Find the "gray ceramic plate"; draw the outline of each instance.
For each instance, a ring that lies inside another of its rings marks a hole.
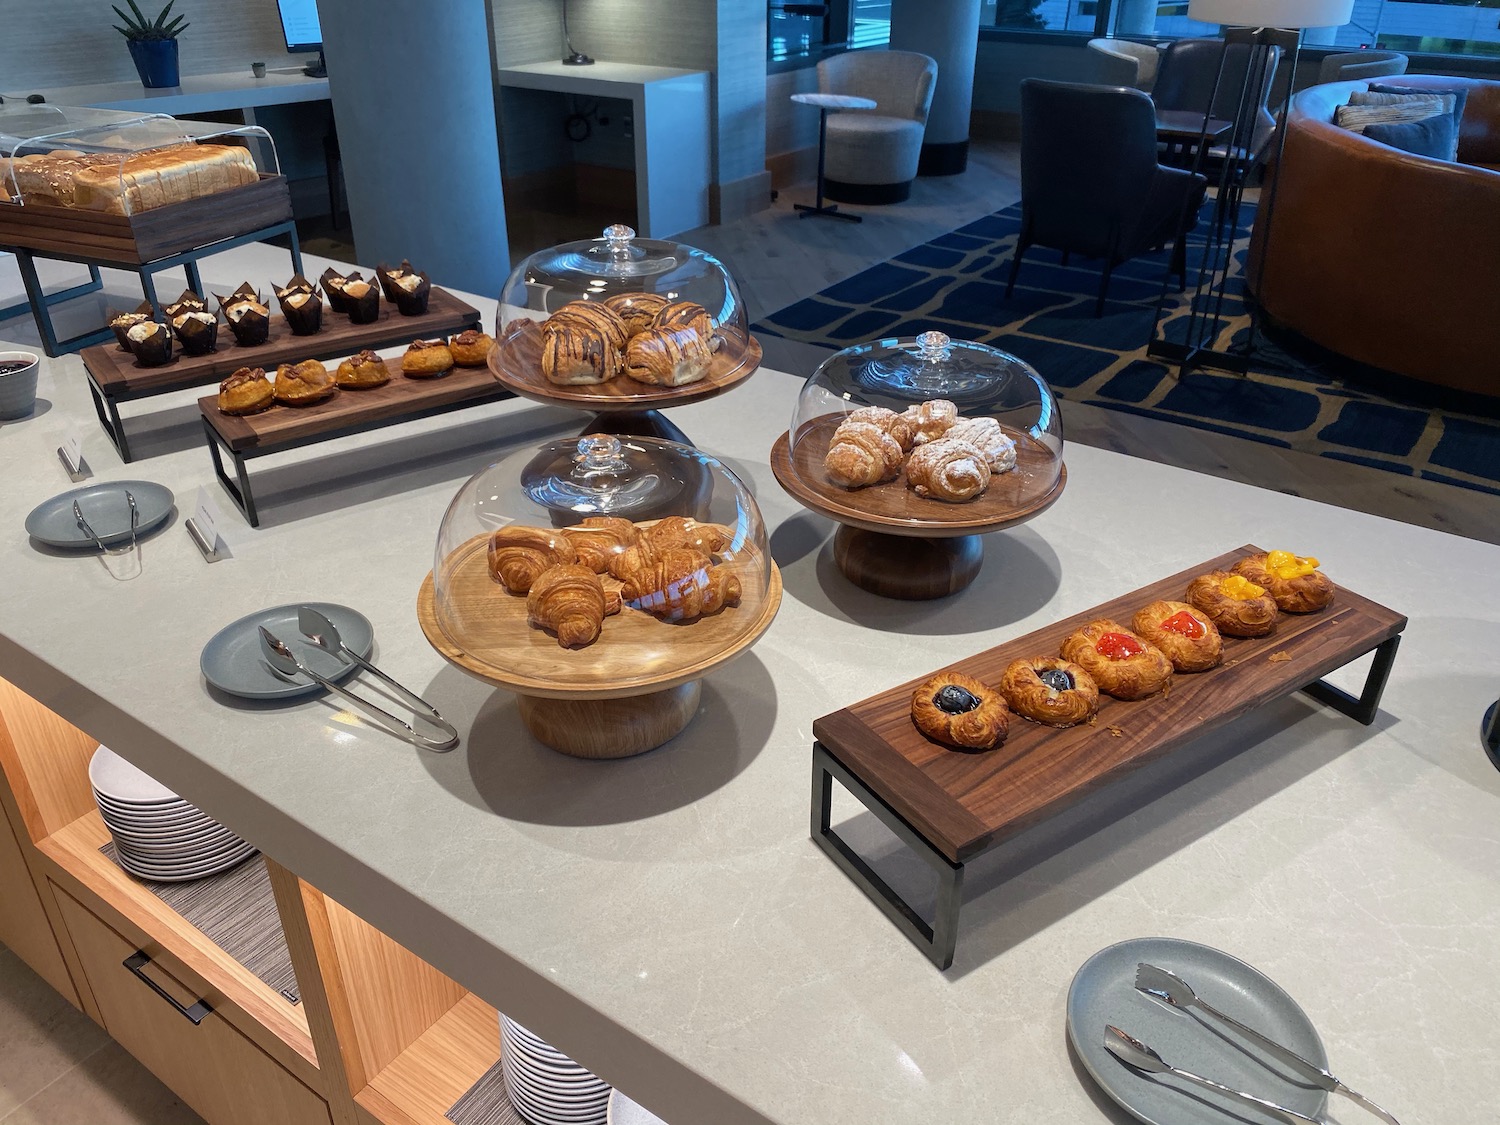
[[[65,492],[38,505],[25,519],[25,529],[31,537],[46,545],[62,548],[95,548],[94,542],[78,525],[71,508],[76,500],[85,518],[105,545],[129,542],[131,535],[129,506],[124,494],[127,489],[135,499],[138,512],[137,536],[143,536],[167,520],[173,510],[174,495],[167,487],[151,482],[132,480],[96,483]]]
[[[323,614],[334,624],[347,648],[367,659],[373,648],[373,626],[363,615],[348,607],[329,603],[306,602],[267,609],[241,618],[216,633],[205,646],[200,657],[200,671],[209,684],[233,695],[256,700],[290,699],[323,691],[322,687],[300,675],[291,680],[283,679],[263,660],[257,627],[263,626],[284,642],[304,665],[330,680],[339,681],[351,674],[358,667],[322,650],[304,637],[298,627],[298,608],[304,605]]]
[[[1204,1013],[1175,1011],[1135,990],[1136,965],[1144,961],[1172,971],[1189,983],[1204,1001],[1287,1046],[1311,1062],[1326,1067],[1326,1054],[1315,1028],[1297,1003],[1269,978],[1230,955],[1206,946],[1170,938],[1143,938],[1120,943],[1096,953],[1078,971],[1069,990],[1066,1029],[1075,1051],[1093,1078],[1112,1099],[1148,1125],[1202,1125],[1221,1121],[1238,1125],[1286,1125],[1286,1118],[1190,1084],[1170,1074],[1145,1075],[1114,1058],[1103,1046],[1105,1024],[1113,1024],[1155,1049],[1167,1063],[1312,1116],[1321,1113],[1327,1093],[1298,1080],[1294,1072],[1269,1058],[1260,1046]]]

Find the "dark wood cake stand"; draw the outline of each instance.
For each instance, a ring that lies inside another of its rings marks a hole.
[[[1017,525],[1041,513],[1059,498],[1066,484],[1066,469],[1056,454],[1025,434],[1006,430],[1017,443],[1017,468],[994,477],[983,495],[960,505],[919,497],[907,486],[904,475],[890,482],[853,491],[832,483],[823,465],[829,441],[842,416],[829,416],[810,423],[793,453],[787,433],[778,438],[770,455],[771,468],[781,486],[802,505],[841,524],[834,540],[834,559],[842,574],[858,587],[881,596],[909,601],[945,597],[966,588],[978,575],[983,559],[983,535]]]
[[[707,399],[726,392],[753,375],[761,363],[762,351],[754,337],[724,330],[708,375],[703,380],[680,387],[653,386],[622,376],[605,383],[572,386],[552,384],[543,376],[541,367],[542,337],[540,321],[519,319],[506,326],[489,356],[489,368],[497,380],[516,395],[544,404],[593,411],[594,415],[582,432],[661,438],[692,446],[684,432],[660,413],[661,409]]]
[[[445,563],[446,596],[461,601],[469,634],[460,645],[446,633],[438,617],[432,573],[425,578],[418,597],[417,616],[429,643],[449,662],[481,681],[516,692],[522,721],[538,740],[561,753],[583,758],[618,758],[639,754],[661,745],[682,732],[697,712],[703,675],[746,651],[768,629],[781,605],[782,583],[779,569],[771,562],[764,590],[759,579],[742,578],[742,602],[687,625],[667,624],[630,607],[604,621],[601,638],[581,649],[563,649],[553,635],[527,623],[526,597],[509,595],[490,578],[487,559],[489,535],[480,535],[460,546]],[[757,559],[743,562],[747,574],[758,567]]]

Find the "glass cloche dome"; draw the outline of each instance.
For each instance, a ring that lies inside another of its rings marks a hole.
[[[1065,482],[1062,425],[1053,394],[1037,371],[1019,358],[991,346],[953,340],[939,332],[926,332],[914,338],[890,338],[844,349],[823,362],[800,391],[789,433],[791,466],[801,490],[842,509],[878,513],[882,525],[1005,522],[1033,515],[1055,499]]]
[[[775,615],[780,593],[759,508],[745,485],[715,457],[664,439],[596,435],[560,440],[513,454],[479,472],[462,487],[444,515],[437,543],[433,575],[433,613],[437,626],[469,670],[526,694],[548,696],[628,694],[712,666],[759,635]]]
[[[634,229],[617,223],[606,228],[600,238],[567,243],[531,254],[513,270],[500,296],[496,324],[502,332],[516,319],[544,320],[573,301],[612,302],[618,311],[631,309],[630,295],[643,294],[669,302],[691,301],[703,306],[716,331],[747,335],[746,312],[737,287],[723,264],[705,251],[672,241],[636,237]]]

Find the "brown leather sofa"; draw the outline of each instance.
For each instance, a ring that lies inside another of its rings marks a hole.
[[[1460,84],[1469,87],[1456,164],[1407,154],[1334,125],[1334,109],[1370,82],[1347,82],[1316,86],[1295,95],[1289,108],[1285,150],[1270,223],[1264,205],[1271,187],[1269,178],[1253,231],[1248,282],[1270,319],[1335,352],[1379,368],[1460,390],[1500,396],[1500,83],[1410,74],[1376,81],[1413,86]]]

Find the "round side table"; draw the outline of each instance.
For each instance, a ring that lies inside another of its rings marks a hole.
[[[872,99],[850,95],[811,93],[797,93],[790,96],[794,102],[814,106],[820,109],[818,161],[815,205],[793,204],[800,216],[821,215],[858,223],[863,221],[861,216],[839,211],[837,204],[824,204],[826,140],[828,110],[862,109],[875,109],[878,103]]]

